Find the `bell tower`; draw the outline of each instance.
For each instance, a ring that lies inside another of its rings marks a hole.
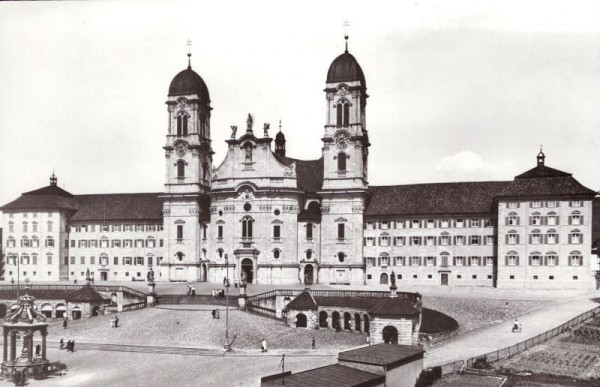
[[[209,92],[203,79],[191,68],[191,53],[188,51],[188,65],[186,69],[177,74],[170,84],[167,101],[168,125],[164,149],[166,166],[163,217],[166,241],[165,259],[163,259],[162,278],[166,277],[172,281],[193,281],[201,279],[200,266],[202,243],[206,243],[205,233],[206,225],[200,222],[209,206],[209,193],[211,185],[212,154],[210,135],[210,118],[211,112]]]

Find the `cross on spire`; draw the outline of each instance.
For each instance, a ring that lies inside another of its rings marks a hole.
[[[350,24],[348,20],[346,20],[348,19],[344,20],[343,25],[345,33],[344,32],[345,44],[345,51],[347,54],[348,50],[348,39],[349,37],[348,32],[348,28]]]
[[[188,39],[186,43],[186,44],[188,48],[187,57],[188,55],[188,69],[191,69],[191,49],[192,43],[191,39]]]

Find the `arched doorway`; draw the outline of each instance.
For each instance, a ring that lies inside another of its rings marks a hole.
[[[314,267],[311,265],[309,264],[305,266],[304,273],[304,281],[306,285],[310,285],[313,283],[314,273]]]
[[[340,314],[337,312],[333,312],[332,315],[332,328],[336,330],[337,331],[341,330],[340,319]]]
[[[48,303],[46,303],[41,306],[41,312],[45,317],[50,318],[52,317],[52,313],[53,309],[51,305]]]
[[[71,310],[72,319],[75,320],[81,319],[82,315],[80,308],[77,306]]]
[[[346,330],[350,330],[352,329],[351,324],[352,317],[350,313],[346,312],[345,314],[344,312],[344,329]]]
[[[319,314],[319,327],[324,328],[328,328],[328,324],[327,320],[328,316],[327,312],[323,311],[322,310]]]
[[[398,344],[398,332],[396,328],[392,326],[387,326],[385,327],[384,327],[382,332],[383,340],[385,343]]]
[[[296,315],[296,327],[299,328],[306,328],[307,326],[307,316],[302,313],[300,313]]]
[[[247,258],[242,261],[241,265],[241,269],[246,275],[246,279],[247,283],[252,283],[253,281],[253,263],[251,259]]]
[[[389,277],[387,273],[382,273],[380,276],[380,284],[385,285],[389,284],[388,283]]]
[[[111,293],[111,305],[117,305],[118,297],[117,293],[113,293],[115,292]]]
[[[4,318],[6,316],[7,308],[5,304],[0,304],[0,318]]]
[[[64,304],[58,304],[55,309],[55,314],[57,319],[61,319],[65,317],[66,317],[66,308]]]
[[[370,331],[370,325],[369,316],[365,314],[363,319],[364,321],[364,331],[367,333],[371,332]]]
[[[359,314],[357,313],[356,312],[354,317],[355,323],[355,331],[361,332],[361,319]]]
[[[100,307],[98,306],[94,306],[92,309],[92,316],[98,316],[100,311]]]

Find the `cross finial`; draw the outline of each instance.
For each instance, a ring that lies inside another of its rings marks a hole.
[[[279,132],[281,132],[282,126],[282,121],[280,118],[279,123]]]
[[[348,28],[350,24],[348,20],[346,20],[348,19],[344,20],[343,25],[345,33],[344,32],[345,44],[345,51],[347,54],[348,50],[348,37],[349,39],[348,32]]]
[[[186,43],[186,44],[188,48],[187,57],[188,55],[188,69],[191,69],[191,49],[192,43],[191,39],[188,39]]]

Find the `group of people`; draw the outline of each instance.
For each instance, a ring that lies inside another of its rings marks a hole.
[[[196,291],[195,287],[190,284],[188,284],[187,287],[187,295],[195,296],[196,295]]]
[[[220,318],[219,313],[219,309],[213,309],[212,311],[212,315],[213,319],[218,319]]]
[[[111,326],[111,328],[117,328],[118,326],[119,320],[118,316],[115,316],[110,318]]]
[[[212,289],[212,297],[215,298],[221,298],[225,297],[225,293],[224,289],[219,289],[221,290],[216,289]]]
[[[74,352],[75,341],[73,340],[69,340],[68,342],[67,340],[66,349],[67,351]],[[60,350],[65,349],[65,346],[64,341],[62,338],[60,341]],[[36,357],[38,350],[36,346],[36,348]]]

